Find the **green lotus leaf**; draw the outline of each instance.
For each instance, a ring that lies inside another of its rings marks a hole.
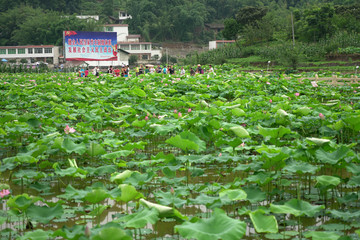
[[[255,203],[260,202],[266,199],[266,193],[260,190],[262,189],[258,188],[243,188],[247,195],[246,200],[250,201],[251,203]]]
[[[293,111],[296,113],[298,113],[304,116],[308,115],[311,111],[311,109],[309,107],[305,106],[305,107],[298,108],[298,109]]]
[[[236,136],[238,136],[240,138],[250,138],[250,136],[247,130],[241,126],[237,126],[235,127],[231,127],[230,130],[234,132]]]
[[[178,125],[169,125],[171,124],[163,125],[154,124],[149,127],[153,127],[155,129],[155,133],[161,135],[167,135],[167,134],[176,130],[180,130],[182,128]]]
[[[223,197],[227,196],[227,198],[233,201],[245,200],[247,197],[247,195],[245,191],[241,189],[227,189],[219,192],[219,197],[221,198],[225,198]]]
[[[177,207],[175,208],[180,208],[186,204],[188,202],[175,194],[168,192],[158,191],[160,192],[156,192],[155,196],[156,196],[159,203],[163,205]]]
[[[121,150],[119,151],[118,151],[102,155],[102,158],[111,159],[115,159],[123,157],[125,157],[129,156],[129,155],[134,153],[134,151],[126,150]]]
[[[333,217],[342,219],[346,221],[350,220],[348,219],[356,218],[360,217],[360,211],[348,211],[344,212],[336,210],[328,210],[327,213],[330,213]]]
[[[117,219],[115,222],[125,222],[125,226],[128,228],[144,228],[148,223],[153,224],[155,224],[159,219],[159,213],[155,208],[147,209],[149,208],[145,208],[140,211],[136,213]]]
[[[193,133],[188,131],[185,131],[176,136],[166,140],[166,143],[170,144],[181,149],[185,151],[192,150],[199,152],[206,150],[206,145],[204,141],[203,141]]]
[[[342,146],[330,153],[321,148],[322,149],[318,149],[315,153],[316,157],[320,162],[328,164],[335,164],[337,163],[345,157],[346,157],[348,153],[350,150],[349,148],[345,146]]]
[[[62,146],[66,151],[66,152],[70,153],[74,152],[79,154],[80,155],[81,155],[87,151],[86,146],[84,142],[83,142],[79,144],[74,143],[71,139],[67,138],[63,140]]]
[[[209,196],[203,193],[199,193],[201,194],[194,199],[190,199],[190,202],[193,204],[201,205],[202,204],[206,206],[207,208],[212,209],[217,208],[215,207],[220,207],[223,205],[218,197],[215,197]]]
[[[136,95],[140,97],[146,97],[146,92],[143,90],[139,88],[136,88],[131,91],[134,95]]]
[[[340,178],[332,176],[324,175],[320,176],[317,176],[316,178],[317,184],[321,185],[322,186],[332,186],[336,187],[339,183],[340,185],[341,180]]]
[[[108,228],[104,228],[96,234],[92,236],[91,235],[91,240],[132,240],[132,237],[127,235],[123,229],[115,227],[106,227]]]
[[[93,204],[99,203],[106,199],[110,197],[110,194],[106,191],[104,189],[98,188],[94,188],[96,189],[93,189],[85,195],[84,199],[89,202]]]
[[[330,143],[330,140],[329,139],[315,138],[306,138],[306,140],[312,143],[315,143],[316,145],[321,146],[325,144]]]
[[[12,209],[23,212],[27,209],[28,209],[30,205],[40,200],[42,200],[42,198],[38,197],[31,197],[27,194],[25,193],[21,195],[17,195],[8,199],[7,204],[8,205],[10,209]]]
[[[174,218],[180,221],[188,220],[188,218],[187,217],[182,215],[179,211],[174,208],[150,202],[142,198],[142,199],[139,200],[139,203],[144,206],[151,209],[151,208],[155,208],[159,213],[159,218]]]
[[[129,202],[130,201],[138,199],[144,197],[142,193],[138,192],[133,186],[126,184],[120,184],[119,187],[121,190],[121,196],[116,198],[117,201]]]
[[[360,132],[360,115],[356,115],[358,116],[350,116],[344,119],[344,122],[348,124],[349,124],[350,128],[358,132],[359,130]]]
[[[114,182],[118,184],[124,183],[123,182],[124,180],[131,176],[131,175],[135,172],[130,170],[126,170],[120,173],[116,173],[112,174],[111,179],[110,177],[110,181]]]
[[[209,240],[210,239],[215,240],[219,239],[226,240],[241,239],[244,235],[246,231],[246,223],[239,220],[234,219],[227,216],[223,210],[216,208],[212,214],[211,218],[205,219],[199,219],[195,222],[185,222],[181,225],[175,225],[175,231],[180,233],[181,236],[187,239]]]
[[[338,240],[341,236],[337,234],[334,232],[328,232],[314,231],[310,231],[303,234],[306,238],[310,238],[314,240],[325,240],[323,239],[330,240]]]
[[[147,121],[145,120],[141,120],[141,121],[136,119],[136,120],[133,121],[131,125],[134,127],[136,127],[141,128],[145,126]]]
[[[243,116],[247,114],[244,112],[245,111],[239,108],[235,108],[231,110],[232,114],[233,115],[237,117]]]
[[[31,232],[27,232],[22,236],[18,239],[21,240],[47,240],[51,238],[53,233],[52,231],[45,231],[41,229],[37,229],[37,230]]]
[[[274,213],[292,214],[295,216],[303,216],[305,215],[309,217],[312,217],[321,210],[325,208],[323,205],[318,206],[314,206],[307,202],[302,200],[295,199],[291,199],[283,205],[280,205],[270,204],[270,210]]]
[[[43,206],[37,206],[33,204],[34,205],[29,206],[29,207],[26,212],[27,212],[27,216],[34,220],[45,224],[49,223],[52,219],[56,218],[60,218],[64,212],[61,204],[57,204],[53,207]]]
[[[278,224],[276,219],[275,216],[269,216],[265,215],[263,210],[259,209],[257,211],[249,213],[250,218],[254,226],[256,231],[259,233],[277,233],[278,231]]]
[[[90,156],[96,156],[106,154],[106,150],[99,144],[97,143],[93,143],[92,141],[89,146],[88,151],[87,151]]]
[[[314,174],[318,171],[319,167],[306,162],[296,161],[291,161],[282,169],[285,171],[287,171],[293,173],[302,174],[307,173]]]
[[[292,131],[288,128],[284,128],[286,127],[281,126],[278,128],[264,128],[260,126],[259,127],[259,134],[263,136],[264,137],[268,137],[276,139],[279,138],[283,137],[286,134],[290,134],[291,132]]]

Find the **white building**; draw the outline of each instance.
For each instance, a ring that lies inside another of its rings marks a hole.
[[[21,59],[25,59],[28,63],[40,61],[53,63],[54,65],[58,65],[59,63],[60,47],[52,45],[29,45],[27,46],[0,46],[0,58],[10,60],[15,59],[17,63],[20,63]]]
[[[209,41],[209,50],[216,49],[223,46],[228,44],[232,44],[235,43],[235,40],[216,40],[214,41]]]
[[[99,15],[79,15],[75,17],[77,17],[77,18],[82,19],[89,20],[87,21],[92,20],[99,21]]]
[[[151,42],[140,42],[141,35],[128,35],[128,24],[108,24],[104,26],[104,32],[117,32],[118,49],[124,50],[131,55],[136,55],[140,61],[156,60],[161,58],[162,54],[160,49],[156,49],[153,47]]]

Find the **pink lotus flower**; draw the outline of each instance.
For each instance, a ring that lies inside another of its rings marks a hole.
[[[7,84],[9,82],[4,82],[4,84]]]
[[[270,82],[266,82],[266,84],[270,85],[271,83]]]
[[[60,83],[56,83],[60,86],[62,84]]]
[[[296,95],[297,97],[300,96],[300,93],[295,93],[295,97]]]
[[[170,190],[170,191],[173,196],[175,192],[172,186]]]
[[[177,78],[175,79],[179,81],[180,79],[181,78]]]
[[[178,114],[178,117],[182,117],[182,115],[180,111]]]
[[[208,89],[210,86],[211,85],[207,85]]]
[[[165,87],[166,86],[169,84],[165,83]]]
[[[77,131],[73,128],[70,128],[67,124],[65,128],[64,127],[64,132],[67,134],[76,132]]]
[[[83,83],[83,81],[80,82]]]
[[[34,85],[35,86],[37,86],[36,82]]]
[[[318,87],[317,83],[315,82],[317,81],[312,81],[311,83],[313,87]]]
[[[239,145],[239,147],[244,147],[245,145],[245,143],[243,141],[242,144]]]
[[[176,81],[172,81],[173,85],[175,82]]]
[[[69,77],[68,79],[70,80],[72,78]]]
[[[156,117],[156,115],[157,114],[153,113],[153,117]]]
[[[161,80],[161,83],[163,83],[163,80]]]
[[[221,157],[222,155],[222,153],[218,153],[220,154],[217,156]]]
[[[269,102],[272,103],[272,99],[270,99]]]
[[[28,80],[31,82],[35,82],[35,80]]]
[[[189,113],[192,111],[190,107],[188,110],[188,114]]]
[[[10,194],[10,191],[7,189],[2,189],[0,192],[0,198],[2,198]]]
[[[322,120],[326,119],[325,118],[324,114],[320,113],[319,114],[319,118]]]
[[[145,118],[146,121],[150,119],[149,118],[147,115]]]
[[[174,113],[177,113],[177,110],[175,108]]]

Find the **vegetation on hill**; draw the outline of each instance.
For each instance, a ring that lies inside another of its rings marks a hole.
[[[259,0],[255,1],[245,0],[199,0],[195,1],[183,0],[170,1],[166,0],[122,0],[56,0],[52,1],[38,0],[0,0],[0,45],[47,44],[62,45],[62,31],[67,30],[85,30],[89,31],[100,30],[99,26],[105,23],[117,23],[117,19],[119,10],[124,10],[133,17],[125,21],[129,26],[130,33],[138,33],[147,41],[163,42],[168,41],[176,41],[206,43],[210,40],[219,39],[237,39],[237,45],[226,50],[189,56],[188,62],[196,61],[200,62],[213,61],[217,63],[224,62],[226,58],[250,56],[257,54],[264,58],[275,59],[279,62],[284,62],[295,67],[297,62],[303,58],[310,59],[323,59],[326,54],[334,53],[347,52],[360,47],[358,37],[360,30],[360,5],[357,0]],[[224,23],[225,29],[217,34],[205,27],[205,23]],[[100,21],[78,20],[75,15],[100,15]]]

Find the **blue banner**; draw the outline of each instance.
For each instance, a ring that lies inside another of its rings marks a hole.
[[[94,32],[72,31],[65,31],[64,34],[65,42],[64,46],[65,50],[65,57],[67,61],[117,61],[117,36],[116,32]]]

